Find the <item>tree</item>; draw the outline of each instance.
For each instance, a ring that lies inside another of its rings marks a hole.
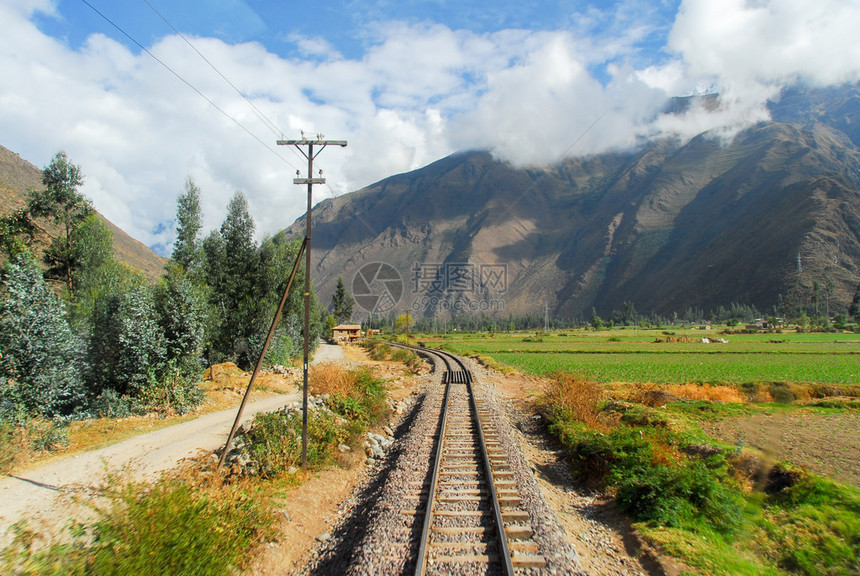
[[[0,249],[9,256],[13,256],[25,252],[29,252],[29,247],[32,243],[35,231],[35,228],[27,209],[23,208],[0,218]]]
[[[94,387],[97,394],[109,389],[121,394],[139,396],[148,388],[163,382],[167,375],[167,355],[164,335],[159,327],[152,289],[143,285],[101,299],[94,315],[92,336],[90,340],[89,351]]]
[[[171,259],[189,272],[195,272],[201,264],[202,252],[202,247],[198,237],[201,227],[200,191],[190,175],[186,180],[184,193],[177,198],[177,235],[174,245]]]
[[[79,250],[74,238],[74,231],[93,211],[91,204],[77,189],[84,183],[80,167],[70,163],[64,151],[60,151],[54,157],[48,166],[44,169],[42,183],[47,187],[41,191],[32,191],[28,203],[28,210],[32,217],[49,219],[61,227],[60,235],[55,237],[45,252],[43,259],[50,266],[45,276],[64,281],[71,296],[74,292],[73,277],[78,267]]]
[[[102,298],[129,288],[134,284],[143,282],[142,276],[126,266],[118,262],[114,253],[112,233],[105,223],[97,214],[93,213],[81,222],[74,230],[72,236],[72,243],[75,248],[75,263],[76,270],[72,278],[72,290],[74,297],[68,302],[72,326],[81,334],[86,334],[89,330],[88,325],[97,302]]]
[[[339,276],[337,285],[334,293],[332,297],[332,311],[335,317],[342,323],[350,320],[352,314],[355,301],[351,293],[345,287],[342,276]]]
[[[396,329],[400,331],[409,331],[414,325],[414,320],[412,316],[408,314],[401,314],[396,317],[395,325]]]
[[[860,283],[857,287],[848,311],[849,315],[857,322],[860,323]]]
[[[209,284],[212,289],[210,303],[216,317],[212,323],[213,330],[208,343],[210,351],[215,360],[232,359],[245,368],[250,366],[265,337],[260,334],[265,305],[263,299],[264,287],[261,281],[261,257],[254,238],[255,224],[248,211],[247,201],[241,192],[236,192],[228,204],[226,217],[218,233],[211,233],[204,241],[203,246],[206,257],[206,273]]]
[[[821,286],[817,280],[813,280],[812,289],[812,293],[811,300],[814,306],[815,316],[818,317],[819,315],[819,306],[822,299],[821,292]]]
[[[166,360],[177,378],[187,379],[194,377],[199,369],[199,360],[202,350],[204,334],[205,310],[204,297],[188,277],[184,269],[180,266],[174,264],[168,266],[166,274],[160,279],[155,291],[155,307],[158,317],[158,321],[165,339],[166,351]]]
[[[0,375],[8,381],[0,393],[0,399],[6,406],[32,414],[47,416],[69,414],[82,403],[85,394],[82,372],[82,344],[71,330],[66,319],[64,305],[45,282],[37,263],[31,254],[25,253],[15,257],[4,267],[0,295]]]
[[[603,321],[597,313],[596,309],[593,307],[590,323],[594,330],[599,330],[603,328]]]

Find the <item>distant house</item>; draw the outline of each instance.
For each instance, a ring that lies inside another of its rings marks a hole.
[[[335,343],[349,343],[362,337],[360,325],[352,324],[344,324],[336,326],[332,329],[332,338]]]

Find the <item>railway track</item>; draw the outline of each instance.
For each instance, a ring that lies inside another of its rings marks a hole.
[[[436,433],[425,435],[425,443],[429,445],[430,468],[410,482],[406,500],[415,503],[415,507],[402,510],[401,515],[414,517],[413,529],[421,524],[413,574],[510,574],[546,567],[546,561],[533,539],[527,511],[523,507],[505,450],[501,447],[495,425],[475,394],[472,375],[460,358],[444,351],[411,347],[413,351],[431,359],[445,386]]]

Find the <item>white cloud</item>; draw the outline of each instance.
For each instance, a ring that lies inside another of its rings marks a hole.
[[[417,168],[456,150],[482,147],[520,165],[630,146],[643,138],[671,134],[687,138],[707,130],[725,136],[766,117],[764,103],[784,84],[799,79],[823,85],[860,79],[860,49],[851,26],[860,20],[860,6],[856,2],[787,0],[772,1],[718,0],[684,1],[677,15],[661,63],[637,69],[636,44],[654,32],[637,16],[650,10],[650,3],[628,0],[612,14],[593,12],[591,21],[572,31],[542,32],[508,29],[482,35],[435,24],[386,23],[363,31],[368,47],[360,59],[346,59],[324,39],[292,37],[302,56],[284,60],[257,43],[230,44],[211,38],[191,38],[197,48],[291,139],[301,131],[349,141],[348,149],[326,149],[317,161],[335,194],[352,191],[389,175]],[[295,150],[274,145],[281,134],[272,132],[253,109],[177,36],[166,36],[148,49],[262,141],[254,139],[145,53],[136,53],[98,33],[77,50],[41,33],[29,20],[35,10],[61,18],[51,1],[1,0],[0,18],[6,25],[0,43],[0,123],[5,145],[41,166],[62,148],[87,176],[84,191],[109,219],[149,245],[168,245],[173,237],[159,225],[171,220],[187,174],[202,188],[206,228],[219,227],[229,198],[237,188],[245,191],[261,237],[287,226],[304,211],[304,191],[291,183],[296,169],[305,172],[306,162]],[[723,105],[716,112],[693,106],[683,117],[659,114],[667,97],[695,93],[705,87],[721,92]],[[610,18],[615,37],[588,37],[584,32]],[[603,66],[606,73],[599,81],[590,71]],[[324,188],[317,191],[318,201],[333,192]]]
[[[726,84],[741,85],[752,83],[783,83],[799,79],[826,85],[860,80],[860,45],[857,41],[857,24],[860,20],[860,5],[854,0],[765,0],[758,2],[743,0],[684,0],[669,38],[669,48],[679,54],[686,63],[691,74],[718,77]]]

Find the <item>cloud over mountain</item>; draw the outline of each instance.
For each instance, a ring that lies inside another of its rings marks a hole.
[[[286,56],[257,41],[229,42],[200,33],[188,38],[257,107],[256,111],[179,37],[170,31],[144,46],[175,74],[143,52],[108,36],[117,32],[93,15],[93,31],[81,45],[46,32],[45,22],[65,19],[70,6],[46,0],[0,2],[0,18],[7,24],[0,45],[0,122],[6,146],[42,165],[61,147],[86,173],[85,191],[107,217],[148,244],[167,249],[173,238],[169,222],[187,174],[201,185],[207,227],[217,227],[232,191],[244,189],[261,233],[273,233],[304,212],[304,196],[291,183],[296,169],[304,168],[304,160],[291,150],[274,146],[280,131],[292,138],[301,130],[350,141],[347,150],[326,152],[319,160],[334,195],[357,189],[393,173],[411,170],[457,150],[481,148],[517,165],[547,163],[566,157],[627,148],[649,138],[674,134],[687,139],[707,130],[729,137],[745,126],[767,118],[765,102],[787,84],[800,81],[821,85],[860,81],[860,47],[850,24],[860,21],[860,6],[847,0],[798,1],[697,0],[680,2],[669,23],[652,19],[656,8],[649,2],[625,0],[603,10],[593,7],[569,13],[556,29],[490,28],[486,18],[478,30],[440,23],[425,15],[419,20],[385,21],[381,10],[352,34],[363,51],[348,54],[323,30],[317,35],[287,34],[293,50]],[[721,93],[719,108],[690,107],[683,115],[662,113],[668,98],[706,91]],[[257,109],[278,127],[270,131]],[[289,23],[267,22],[269,29]]]

